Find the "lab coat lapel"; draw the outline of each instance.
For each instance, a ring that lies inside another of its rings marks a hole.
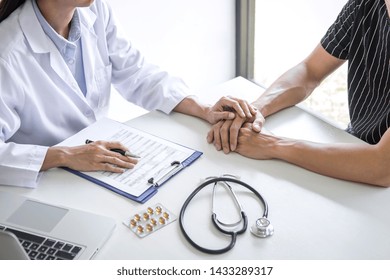
[[[52,41],[47,36],[44,32],[38,20],[35,15],[32,5],[31,1],[26,1],[25,5],[22,10],[20,16],[20,21],[21,27],[28,42],[32,49],[36,54],[49,55],[50,59],[50,66],[54,71],[64,82],[78,98],[86,102],[84,97],[76,81],[68,67],[62,57],[60,53]]]
[[[93,92],[96,92],[96,85],[94,82],[94,72],[96,68],[96,63],[98,63],[98,57],[95,57],[94,54],[98,54],[97,47],[98,42],[96,35],[92,32],[83,26],[82,29],[82,38],[81,36],[82,44],[82,52],[84,69],[84,73],[86,81],[87,93],[87,99],[90,99]]]
[[[66,64],[63,58],[59,52],[55,47],[53,43],[53,45],[54,49],[50,52],[50,64],[52,68],[72,90],[74,92],[80,97],[84,100],[84,96],[79,87],[76,80],[75,79],[70,70]]]
[[[96,15],[88,9],[80,9],[81,26],[81,30],[82,54],[83,59],[84,73],[86,81],[87,93],[86,97],[89,103],[96,107],[98,103],[98,95],[96,94],[97,90],[95,80],[94,78],[96,69],[99,69],[99,65],[100,61],[98,54],[99,54],[98,47],[98,38],[93,28],[93,25],[96,19]]]

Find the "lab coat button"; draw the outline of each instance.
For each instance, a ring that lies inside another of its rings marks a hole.
[[[91,110],[87,110],[86,112],[85,110],[85,115],[86,117],[90,117],[93,113]]]
[[[73,60],[75,59],[69,59],[68,62],[68,64],[73,65],[75,61]]]

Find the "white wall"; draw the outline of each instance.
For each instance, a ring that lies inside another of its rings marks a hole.
[[[235,0],[107,0],[111,5],[117,19],[121,24],[132,43],[146,56],[147,60],[158,65],[172,74],[183,78],[188,85],[195,90],[209,87],[233,78],[235,74]]]

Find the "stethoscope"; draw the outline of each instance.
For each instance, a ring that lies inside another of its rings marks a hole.
[[[180,227],[183,234],[187,241],[195,248],[205,253],[212,254],[222,254],[232,249],[236,242],[237,236],[242,234],[247,230],[248,220],[243,208],[238,199],[236,194],[231,186],[228,182],[237,184],[250,190],[260,201],[263,207],[263,213],[262,217],[258,218],[255,223],[251,228],[251,233],[258,237],[264,238],[272,235],[274,231],[273,227],[268,219],[268,204],[259,192],[251,186],[231,175],[225,175],[217,177],[209,177],[194,190],[185,201],[180,212],[179,221]],[[184,227],[184,217],[187,207],[193,198],[204,188],[212,184],[213,184],[212,205],[212,213],[211,218],[214,225],[221,233],[231,236],[230,244],[223,248],[219,249],[210,249],[202,247],[192,240],[187,233]],[[219,220],[215,211],[216,188],[220,183],[227,188],[231,194],[237,207],[240,212],[240,218],[237,222],[231,223],[225,223]],[[237,227],[242,224],[241,228]]]

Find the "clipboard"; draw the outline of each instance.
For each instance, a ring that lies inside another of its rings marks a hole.
[[[204,153],[156,136],[113,120],[107,118],[103,118],[60,143],[56,146],[74,146],[83,145],[86,139],[91,139],[113,141],[119,141],[130,149],[134,153],[141,155],[138,164],[132,169],[120,174],[108,172],[82,172],[67,168],[63,169],[97,184],[107,189],[137,202],[142,203],[147,201],[158,192],[158,188],[165,184],[174,176],[197,160]]]

